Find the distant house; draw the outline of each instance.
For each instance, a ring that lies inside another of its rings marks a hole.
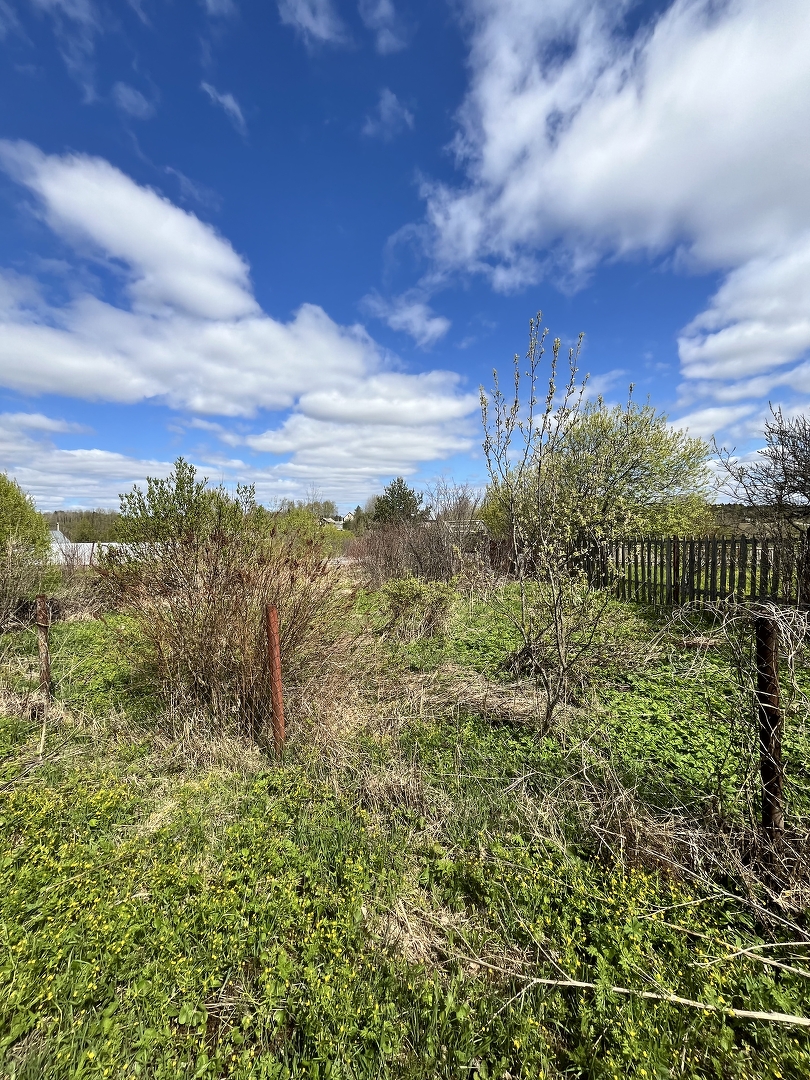
[[[50,553],[51,561],[57,564],[75,567],[93,565],[105,549],[119,545],[107,542],[82,542],[74,543],[62,532],[57,521],[55,529],[50,530]]]
[[[339,529],[343,529],[345,521],[348,519],[349,515],[347,515],[347,519],[339,516],[331,517],[322,517],[319,519],[322,526],[329,525]]]

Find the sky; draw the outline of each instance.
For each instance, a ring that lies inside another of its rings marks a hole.
[[[31,492],[40,508],[111,506],[136,481],[167,474],[181,453],[217,483],[254,482],[260,501],[332,497],[346,511],[401,474],[417,487],[441,476],[483,483],[479,389],[525,351],[529,318],[540,309],[544,325],[567,346],[585,331],[581,365],[592,395],[624,401],[628,386],[690,432],[748,453],[759,444],[770,404],[802,412],[810,394],[810,6],[800,0],[44,0],[0,0],[0,466]]]

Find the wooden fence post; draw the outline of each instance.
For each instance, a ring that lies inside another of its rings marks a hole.
[[[674,537],[672,543],[673,566],[672,573],[673,589],[672,593],[674,606],[679,606],[681,601],[680,560],[680,538]]]
[[[777,621],[770,615],[762,614],[756,617],[755,626],[757,680],[757,704],[759,728],[760,766],[762,790],[762,827],[766,838],[775,844],[782,838],[784,831],[784,809],[782,747],[783,714],[781,709],[778,673],[778,655],[779,637]]]
[[[278,613],[276,606],[269,603],[266,608],[266,624],[271,695],[273,736],[276,755],[281,757],[285,736],[285,726],[282,683]]]
[[[53,694],[49,646],[49,632],[50,620],[47,599],[43,593],[36,596],[36,619],[40,668],[40,688],[46,703],[52,700]]]

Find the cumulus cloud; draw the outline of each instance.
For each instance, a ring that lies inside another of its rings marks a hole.
[[[384,55],[403,50],[407,45],[407,35],[404,25],[397,12],[392,0],[359,0],[359,12],[363,22],[375,35],[375,43],[377,52]]]
[[[138,90],[123,82],[117,82],[112,89],[113,101],[120,110],[137,119],[147,119],[155,113],[154,105]]]
[[[362,130],[363,134],[372,137],[379,137],[385,141],[389,141],[406,128],[412,129],[414,124],[413,114],[402,104],[394,93],[389,88],[382,88],[375,112],[367,117]]]
[[[684,332],[681,347],[687,381],[702,373],[720,394],[728,381],[781,370],[776,379],[798,388],[803,373],[788,381],[784,370],[808,348],[806,314],[810,306],[810,277],[805,269],[810,243],[810,156],[805,152],[806,103],[810,98],[810,8],[804,0],[727,0],[678,0],[628,38],[622,24],[633,5],[605,0],[560,0],[540,5],[527,0],[468,0],[471,84],[460,113],[454,148],[466,178],[460,187],[427,183],[423,190],[433,234],[433,253],[439,268],[487,273],[497,289],[510,290],[552,273],[576,286],[603,257],[675,253],[681,267],[729,274],[708,308]]]
[[[214,104],[222,108],[237,131],[244,136],[247,132],[247,128],[242,111],[235,97],[230,92],[222,93],[203,80],[200,87]]]
[[[127,288],[137,312],[155,314],[169,310],[214,319],[240,316],[260,310],[250,290],[248,264],[209,226],[202,223],[194,214],[181,210],[149,188],[141,187],[105,160],[82,155],[48,156],[28,143],[0,141],[0,166],[41,198],[43,214],[49,226],[62,237],[104,257],[119,260],[127,266]]]
[[[85,289],[63,304],[50,303],[36,279],[9,272],[0,273],[0,383],[25,394],[53,393],[87,399],[131,403],[153,400],[198,415],[253,419],[261,410],[293,412],[281,425],[254,435],[244,425],[237,433],[222,424],[218,429],[222,443],[293,456],[283,470],[321,469],[320,483],[339,482],[339,475],[383,475],[394,460],[400,472],[470,444],[464,421],[475,409],[475,396],[462,392],[457,375],[439,372],[408,376],[390,369],[389,360],[361,326],[339,326],[318,306],[304,303],[288,323],[273,319],[261,310],[252,293],[247,264],[213,228],[149,188],[140,186],[104,160],[80,155],[48,156],[28,144],[0,142],[0,164],[39,198],[41,218],[81,255],[108,266],[121,280],[123,302],[117,305]]]
[[[166,476],[172,466],[165,462],[134,459],[121,454],[93,449],[63,450],[54,444],[49,434],[75,431],[75,425],[36,414],[14,413],[0,413],[0,466],[16,479],[26,491],[31,492],[41,510],[58,508],[70,504],[90,507],[99,506],[117,506],[117,495],[148,475]]]
[[[446,317],[435,314],[417,290],[411,290],[391,300],[386,300],[375,292],[366,296],[363,301],[363,308],[369,314],[385,322],[393,329],[410,335],[420,347],[427,348],[434,344],[445,335],[452,324]]]
[[[345,44],[348,40],[348,33],[331,0],[278,0],[278,8],[282,23],[295,29],[308,45],[329,43],[335,45]]]

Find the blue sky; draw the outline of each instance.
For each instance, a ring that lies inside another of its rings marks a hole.
[[[650,3],[610,0],[192,0],[0,0],[0,464],[48,508],[117,504],[117,493],[185,453],[213,479],[253,481],[263,501],[317,492],[352,507],[399,473],[420,484],[440,474],[482,480],[477,387],[525,347],[528,317],[537,309],[565,343],[586,332],[583,362],[595,391],[618,401],[629,383],[693,432],[748,450],[756,445],[769,402],[801,410],[810,391],[810,47],[810,9],[805,0],[688,0]]]

